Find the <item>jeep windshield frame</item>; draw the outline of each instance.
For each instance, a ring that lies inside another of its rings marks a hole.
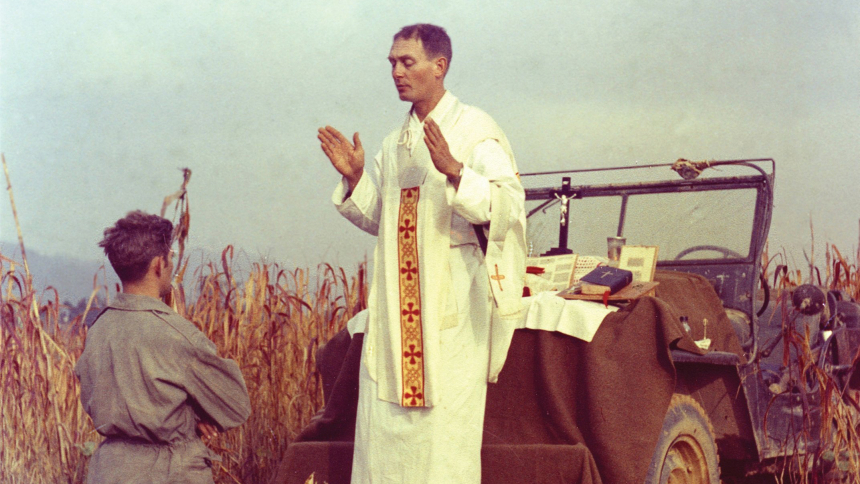
[[[521,175],[526,194],[527,226],[530,253],[536,244],[545,249],[553,230],[559,242],[548,250],[530,254],[535,256],[568,251],[584,255],[606,256],[606,236],[624,236],[636,232],[626,243],[633,245],[656,245],[660,248],[657,269],[689,272],[703,275],[711,282],[725,307],[743,311],[755,324],[757,315],[756,296],[760,278],[760,261],[769,230],[772,215],[775,162],[769,158],[694,162],[694,173],[681,171],[677,165],[683,160],[675,163],[533,173]],[[755,329],[749,341],[741,342],[748,352],[755,354]],[[597,183],[576,184],[587,177],[597,178]],[[645,179],[656,174],[657,180],[629,181]],[[597,225],[598,234],[588,232]],[[680,251],[681,244],[693,244]],[[663,203],[649,214],[648,209]],[[580,217],[584,209],[589,215]],[[579,252],[584,247],[591,249]]]

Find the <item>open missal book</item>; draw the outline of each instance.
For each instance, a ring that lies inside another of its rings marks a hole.
[[[573,275],[577,260],[577,254],[563,254],[559,255],[536,257],[529,257],[526,262],[527,270],[525,284],[530,290],[532,294],[545,291],[560,291],[569,288],[572,284]]]
[[[659,250],[658,246],[623,246],[621,249],[618,267],[624,269],[631,271],[633,275],[633,281],[644,282],[648,282],[653,281],[656,268],[656,264]]]

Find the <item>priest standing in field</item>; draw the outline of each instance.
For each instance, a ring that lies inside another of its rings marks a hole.
[[[378,236],[360,376],[352,483],[479,483],[482,476],[480,456],[487,382],[495,382],[504,362],[519,312],[525,268],[525,235],[524,194],[508,139],[496,123],[482,110],[463,104],[443,86],[452,55],[450,38],[442,27],[426,24],[406,26],[396,34],[388,58],[399,99],[413,103],[401,128],[390,134],[369,167],[365,167],[364,151],[357,132],[351,141],[329,125],[319,130],[320,147],[343,178],[332,197],[339,212],[362,230]],[[485,255],[478,237],[488,239]]]

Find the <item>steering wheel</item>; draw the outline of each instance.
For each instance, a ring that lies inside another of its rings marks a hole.
[[[684,257],[692,253],[699,251],[715,251],[723,254],[723,258],[731,258],[729,257],[744,259],[743,255],[733,250],[721,246],[711,245],[696,245],[683,250],[675,256],[675,260],[680,260]]]

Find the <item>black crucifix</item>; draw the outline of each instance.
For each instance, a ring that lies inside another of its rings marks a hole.
[[[572,250],[568,248],[569,216],[569,203],[572,198],[577,198],[575,193],[571,188],[571,181],[570,177],[563,177],[561,188],[552,193],[560,202],[559,237],[559,242],[558,246],[551,249],[542,255],[552,255],[573,254]]]

